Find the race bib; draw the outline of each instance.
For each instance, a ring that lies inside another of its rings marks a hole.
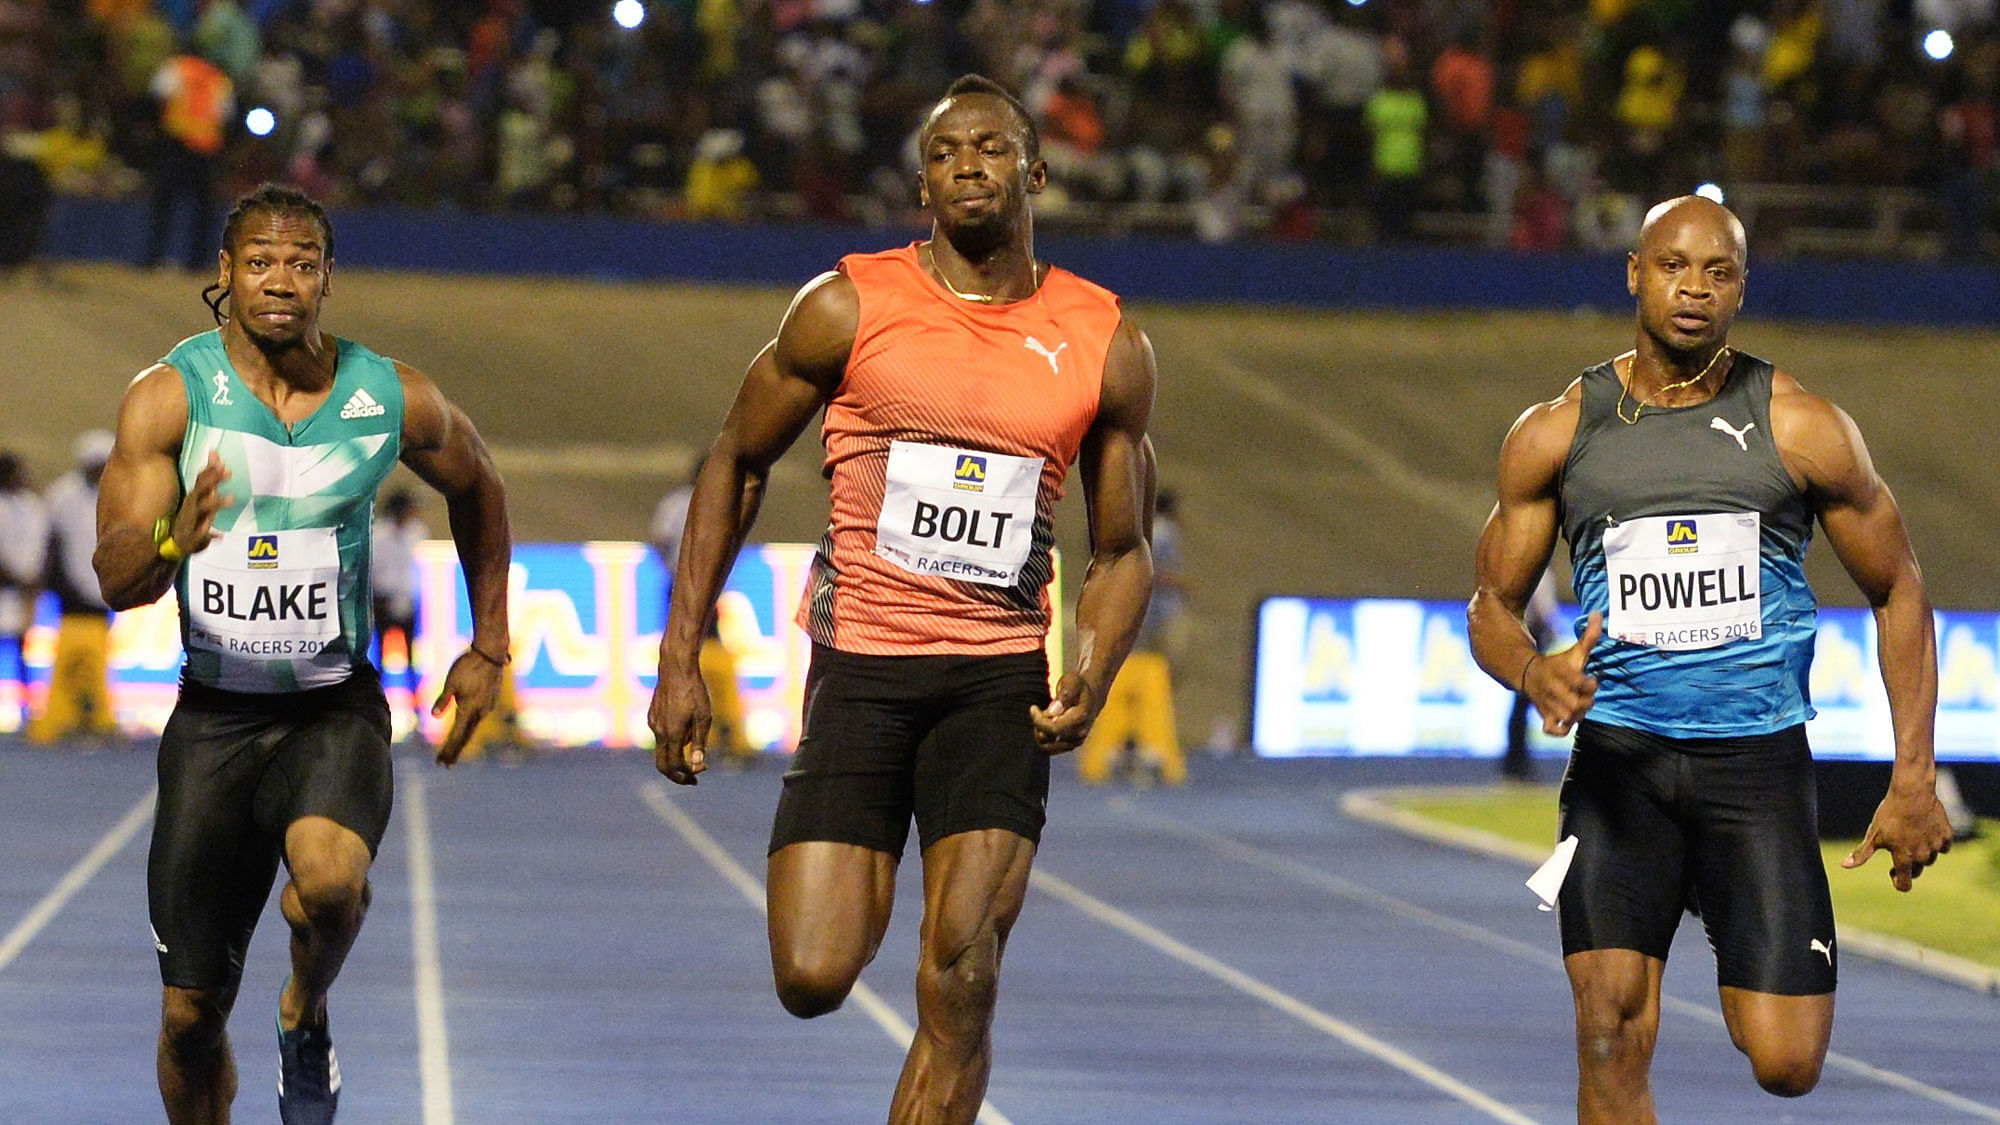
[[[1760,517],[1757,513],[1715,513],[1633,519],[1607,529],[1603,537],[1609,598],[1606,632],[1618,640],[1673,651],[1692,651],[1761,636]]]
[[[337,598],[340,567],[334,529],[316,529],[228,534],[188,558],[189,643],[194,647],[247,659],[289,660],[314,657],[339,634],[339,612]]]
[[[1043,460],[896,441],[890,447],[885,492],[877,529],[876,553],[912,573],[1005,587],[1015,585],[1030,552]]]

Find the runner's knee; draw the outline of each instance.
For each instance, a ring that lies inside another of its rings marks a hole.
[[[1800,1097],[1812,1091],[1820,1080],[1824,1053],[1801,1045],[1785,1044],[1776,1047],[1756,1046],[1746,1049],[1757,1083],[1767,1092],[1780,1097]]]
[[[365,911],[372,897],[366,868],[337,863],[298,863],[293,870],[292,885],[304,923],[316,927],[340,926]]]
[[[940,1004],[948,1011],[955,1013],[983,1014],[991,1012],[997,999],[999,964],[999,947],[997,934],[990,930],[983,930],[968,944],[933,963],[928,958],[920,971],[918,987],[920,1000],[928,999]]]
[[[1584,1063],[1595,1066],[1619,1066],[1649,1060],[1653,1052],[1656,1035],[1654,1030],[1634,1019],[1601,1021],[1579,1021],[1577,1034],[1579,1057]]]
[[[1577,1042],[1580,1061],[1586,1065],[1611,1066],[1651,1059],[1657,1035],[1655,1019],[1649,1017],[1643,993],[1635,988],[1580,991],[1577,1000]]]
[[[320,818],[309,818],[295,824],[286,836],[286,861],[291,873],[291,885],[306,919],[316,926],[340,921],[366,908],[369,900],[368,877],[371,859],[367,844],[352,831]]]
[[[163,991],[162,1012],[162,1036],[177,1054],[194,1055],[215,1049],[222,1042],[229,1016],[230,995],[222,990],[202,990],[169,987]]]
[[[802,1019],[810,1019],[833,1012],[843,1004],[859,974],[861,966],[852,964],[845,958],[817,950],[774,958],[774,977],[779,1000],[788,1013]]]

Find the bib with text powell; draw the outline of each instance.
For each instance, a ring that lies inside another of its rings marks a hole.
[[[1802,569],[1814,513],[1777,453],[1769,415],[1773,367],[1760,359],[1737,353],[1715,398],[1683,408],[1644,407],[1633,424],[1629,395],[1619,418],[1620,379],[1611,363],[1597,365],[1584,374],[1578,428],[1564,467],[1561,489],[1562,530],[1571,550],[1574,585],[1583,611],[1604,613],[1604,636],[1589,656],[1588,671],[1600,681],[1590,715],[1593,720],[1681,739],[1772,734],[1812,718],[1808,677],[1816,631],[1816,605]]]

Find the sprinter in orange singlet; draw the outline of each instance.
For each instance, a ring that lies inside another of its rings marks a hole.
[[[800,745],[778,806],[768,860],[769,933],[777,993],[789,1012],[806,1019],[836,1010],[876,951],[890,917],[895,876],[913,817],[923,850],[925,915],[916,991],[919,1025],[889,1112],[892,1124],[974,1122],[987,1084],[998,973],[1008,934],[1021,910],[1044,817],[1051,756],[1082,742],[1140,626],[1153,578],[1145,527],[1153,479],[1147,427],[1156,379],[1150,344],[1108,291],[1035,258],[1029,200],[1047,181],[1032,119],[1001,86],[971,75],[952,84],[920,130],[921,195],[935,222],[930,240],[883,253],[850,256],[799,291],[774,340],[755,359],[695,486],[650,714],[660,772],[685,785],[703,771],[710,711],[697,660],[706,619],[757,510],[771,466],[821,410],[833,512],[797,617],[815,642]],[[1078,659],[1050,696],[1046,658],[1054,510],[1071,463],[1078,464],[1090,515],[1092,555],[1077,607]]]

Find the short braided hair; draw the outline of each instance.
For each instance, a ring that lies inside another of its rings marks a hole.
[[[323,207],[305,192],[289,185],[274,183],[267,183],[236,200],[225,220],[222,235],[222,250],[233,253],[242,228],[254,217],[260,215],[285,215],[306,218],[318,227],[322,237],[323,257],[329,261],[333,256],[334,233],[331,223]],[[203,289],[202,297],[219,325],[226,319],[221,306],[229,295],[228,287],[218,282]]]

